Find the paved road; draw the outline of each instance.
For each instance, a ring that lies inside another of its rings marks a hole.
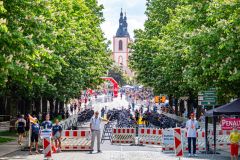
[[[150,145],[142,146],[119,145],[111,145],[110,142],[106,141],[101,145],[102,153],[96,153],[90,154],[87,152],[64,152],[56,154],[53,155],[53,159],[56,160],[176,160],[179,159],[175,157],[173,153],[166,153],[162,152],[161,147],[157,146],[148,146]],[[31,160],[42,160],[43,158],[43,154],[37,155],[28,155],[28,152],[21,151],[18,151],[11,153],[0,158],[0,160],[2,159],[7,160],[26,160],[24,159]],[[108,109],[117,108],[121,108],[122,106],[126,107],[128,106],[128,102],[123,97],[122,101],[120,98],[115,98],[114,102],[102,103],[98,103],[94,104],[94,109],[96,110],[100,110],[103,106],[108,106]],[[191,159],[193,160],[197,159],[202,160],[228,160],[229,158],[228,154],[223,153],[219,155],[211,155],[199,154],[199,157],[190,157],[192,158],[186,157],[182,158],[183,160],[187,159]]]
[[[109,148],[105,151],[103,147],[103,152],[101,153],[96,153],[90,154],[87,152],[64,152],[56,154],[53,155],[53,159],[56,160],[109,160],[175,160],[179,159],[175,157],[173,153],[165,153],[161,152],[160,148],[148,146],[149,147],[143,147],[123,146],[116,146]],[[0,158],[2,160],[26,160],[24,159],[31,160],[40,160],[44,159],[42,154],[38,155],[33,155],[29,156],[27,152],[24,152],[18,151],[13,153],[12,153],[4,157]],[[222,155],[205,155],[203,154],[198,157],[185,157],[181,159],[186,160],[190,159],[194,160],[196,159],[203,160],[227,160],[230,158]]]

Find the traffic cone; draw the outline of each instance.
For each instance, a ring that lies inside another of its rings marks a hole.
[[[57,147],[56,149],[55,145],[52,145],[52,152],[55,153],[57,152]]]

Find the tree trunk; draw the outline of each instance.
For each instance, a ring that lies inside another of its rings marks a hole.
[[[170,94],[169,99],[169,103],[170,107],[173,107],[173,98],[172,94]]]
[[[55,108],[54,107],[54,102],[53,98],[51,98],[49,99],[50,109],[50,113],[54,112]]]
[[[64,111],[64,101],[60,101],[59,105],[60,109],[60,111]]]
[[[180,105],[180,116],[182,116],[185,110],[184,104],[184,100],[180,100],[179,107]]]
[[[202,107],[201,106],[197,106],[197,113],[196,118],[199,119],[201,115],[202,109]]]
[[[188,108],[189,113],[188,111],[188,115],[189,117],[191,113],[193,113],[195,108],[197,108],[197,104],[194,96],[192,92],[189,92]]]
[[[22,99],[17,100],[17,114],[20,115],[24,113],[24,108],[25,110],[24,105],[24,99],[20,98]]]
[[[2,115],[6,114],[4,113],[5,109],[5,98],[4,97],[0,97],[0,114]]]
[[[42,96],[40,99],[40,112],[42,113],[43,112],[43,108],[41,107],[43,107],[42,103],[43,105],[42,100]]]
[[[40,98],[36,98],[35,100],[34,98],[34,102],[37,115],[40,111]]]
[[[178,98],[175,98],[174,101],[175,110],[175,114],[179,116],[178,102]]]
[[[31,100],[25,99],[25,105],[26,113],[32,114],[33,110],[33,105]]]
[[[47,99],[48,98],[44,97],[42,99],[42,113],[45,113],[46,115],[47,111]]]
[[[12,116],[15,117],[16,117],[18,110],[18,100],[15,98],[11,97],[10,96],[9,101],[7,108],[7,113]]]
[[[58,113],[59,113],[59,101],[60,100],[56,99],[55,104],[55,111],[53,112]]]

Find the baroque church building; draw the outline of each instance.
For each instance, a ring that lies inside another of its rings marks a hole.
[[[128,47],[129,43],[133,42],[132,41],[128,32],[128,26],[126,12],[124,16],[122,11],[123,10],[121,10],[119,22],[119,27],[117,31],[116,36],[113,37],[113,59],[116,65],[117,65],[122,69],[124,73],[130,77],[134,76],[133,75],[133,73],[130,69],[128,64],[129,56],[131,52],[129,48]]]

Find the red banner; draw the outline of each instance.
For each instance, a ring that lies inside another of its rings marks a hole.
[[[222,130],[232,130],[235,125],[238,129],[239,131],[240,129],[240,118],[223,118],[221,122],[221,126]]]

